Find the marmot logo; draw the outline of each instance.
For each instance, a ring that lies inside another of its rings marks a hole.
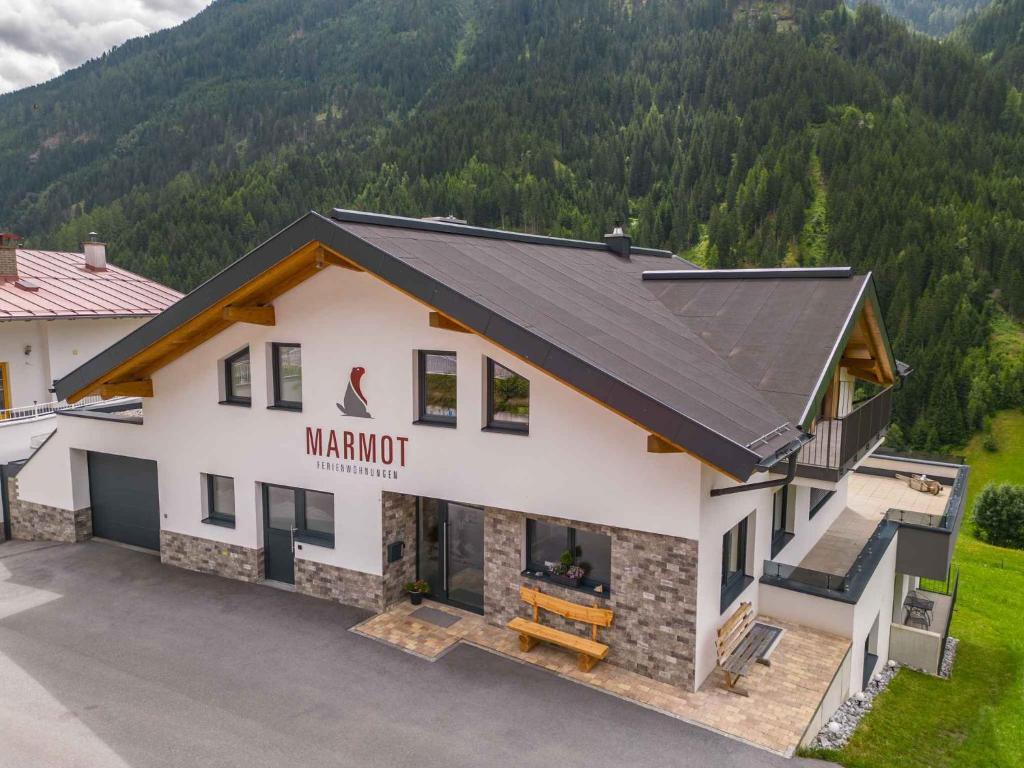
[[[367,409],[367,400],[361,389],[361,380],[366,371],[362,366],[356,366],[351,371],[343,402],[336,404],[340,412],[346,416],[366,418],[373,418]]]

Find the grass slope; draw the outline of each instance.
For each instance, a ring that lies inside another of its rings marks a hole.
[[[1024,552],[990,546],[976,539],[966,521],[958,541],[955,564],[960,570],[960,591],[950,634],[961,640],[950,682],[906,670],[902,671],[879,699],[844,751],[815,754],[853,768],[917,768],[1024,766]],[[964,452],[971,467],[968,497],[969,510],[977,493],[989,481],[1007,481],[1024,484],[1024,412],[1004,412],[995,419],[994,428],[1001,449],[994,454],[982,450],[980,437],[975,437]]]

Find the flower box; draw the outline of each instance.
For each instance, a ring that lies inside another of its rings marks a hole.
[[[548,572],[547,577],[551,582],[569,587],[578,588],[581,582],[581,578],[570,578],[570,577],[552,572]]]

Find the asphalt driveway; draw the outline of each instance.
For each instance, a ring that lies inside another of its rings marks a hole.
[[[262,586],[244,584],[161,565],[157,557],[100,542],[71,545],[10,543],[0,544],[0,767],[282,766],[437,767],[622,766],[794,766],[804,761],[790,761],[477,649],[463,645],[433,664],[346,631],[368,615],[363,611]]]

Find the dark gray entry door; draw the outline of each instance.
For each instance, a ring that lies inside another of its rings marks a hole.
[[[160,550],[160,520],[158,492],[157,465],[156,461],[96,452],[88,452],[88,464],[93,530],[95,536],[154,550]]]

